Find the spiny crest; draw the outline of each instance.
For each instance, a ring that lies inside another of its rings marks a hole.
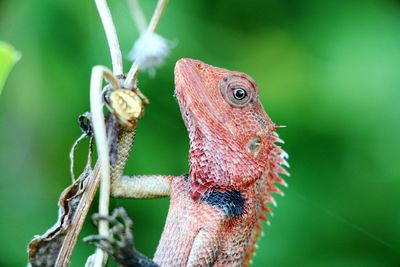
[[[283,192],[275,184],[280,184],[287,187],[286,182],[279,176],[282,175],[290,176],[288,172],[284,167],[290,167],[287,161],[288,155],[277,143],[283,144],[284,143],[274,131],[273,140],[273,145],[270,154],[270,160],[265,174],[261,179],[258,190],[259,194],[258,196],[261,204],[261,209],[254,229],[253,229],[244,261],[243,266],[249,266],[252,262],[251,257],[255,254],[257,247],[258,249],[257,242],[258,238],[264,234],[262,227],[262,221],[265,221],[269,226],[270,224],[269,218],[266,215],[266,213],[273,215],[268,203],[271,203],[275,206],[277,206],[275,199],[270,195],[273,193],[283,196]]]

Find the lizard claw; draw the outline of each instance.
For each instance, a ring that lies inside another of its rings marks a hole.
[[[87,244],[92,244],[101,249],[114,258],[116,255],[114,247],[115,248],[121,247],[122,243],[122,242],[116,240],[111,237],[106,237],[97,235],[93,235],[84,238],[83,241],[89,243]]]
[[[131,267],[134,266],[158,266],[135,249],[133,234],[132,235],[133,222],[129,217],[126,211],[122,208],[116,208],[110,216],[104,216],[97,214],[92,215],[92,219],[95,224],[102,220],[108,221],[110,225],[110,236],[108,237],[97,235],[87,236],[82,241],[92,244],[101,249],[111,256],[121,266]]]

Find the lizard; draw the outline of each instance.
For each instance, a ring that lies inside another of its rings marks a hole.
[[[87,240],[104,249],[123,266],[247,266],[255,250],[256,242],[262,231],[262,221],[268,221],[265,213],[271,213],[268,203],[276,204],[271,194],[283,194],[276,184],[286,185],[280,174],[289,175],[284,166],[289,167],[287,160],[288,156],[279,145],[282,141],[275,131],[283,126],[275,125],[265,111],[260,101],[258,88],[254,80],[244,73],[215,67],[193,59],[183,58],[175,64],[175,93],[190,140],[189,161],[190,168],[188,174],[179,176],[157,175],[131,176],[117,176],[112,181],[111,193],[113,197],[145,198],[170,197],[170,205],[164,229],[153,260],[147,258],[133,247],[133,239],[128,229],[124,229],[128,234],[119,233],[126,242],[119,243],[114,240],[108,240],[97,236]],[[129,220],[124,212],[115,213],[113,218],[97,218],[97,220],[106,219],[118,226],[116,216],[121,215],[125,222]],[[120,225],[114,233],[121,232],[124,227]],[[113,250],[119,246],[120,255]]]

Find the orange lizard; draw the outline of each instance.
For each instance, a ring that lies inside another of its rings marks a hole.
[[[132,236],[130,232],[131,222],[123,210],[117,210],[112,218],[96,218],[109,220],[114,226],[113,233],[119,236],[120,242],[100,237],[93,237],[89,240],[105,250],[123,266],[247,266],[255,248],[256,241],[262,228],[261,221],[269,221],[264,213],[271,213],[267,203],[275,203],[271,193],[282,193],[275,184],[287,185],[278,174],[289,175],[282,166],[287,166],[287,155],[276,143],[283,142],[275,132],[280,126],[275,125],[265,112],[258,98],[259,92],[254,80],[244,73],[214,67],[193,59],[181,59],[175,65],[175,92],[190,139],[189,174],[177,177],[156,175],[148,176],[123,176],[112,183],[112,193],[114,197],[148,198],[166,196],[170,196],[170,206],[165,226],[154,259],[148,259],[134,248]],[[116,219],[119,215],[125,222],[124,226]]]

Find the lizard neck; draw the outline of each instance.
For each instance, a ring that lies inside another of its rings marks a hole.
[[[189,160],[190,164],[190,194],[193,199],[197,200],[211,190],[217,190],[222,192],[232,190],[241,191],[247,188],[263,175],[265,171],[265,161],[260,161],[251,154],[247,153],[246,144],[233,139],[230,134],[224,129],[206,129],[203,127],[193,129],[189,132],[190,142]]]

